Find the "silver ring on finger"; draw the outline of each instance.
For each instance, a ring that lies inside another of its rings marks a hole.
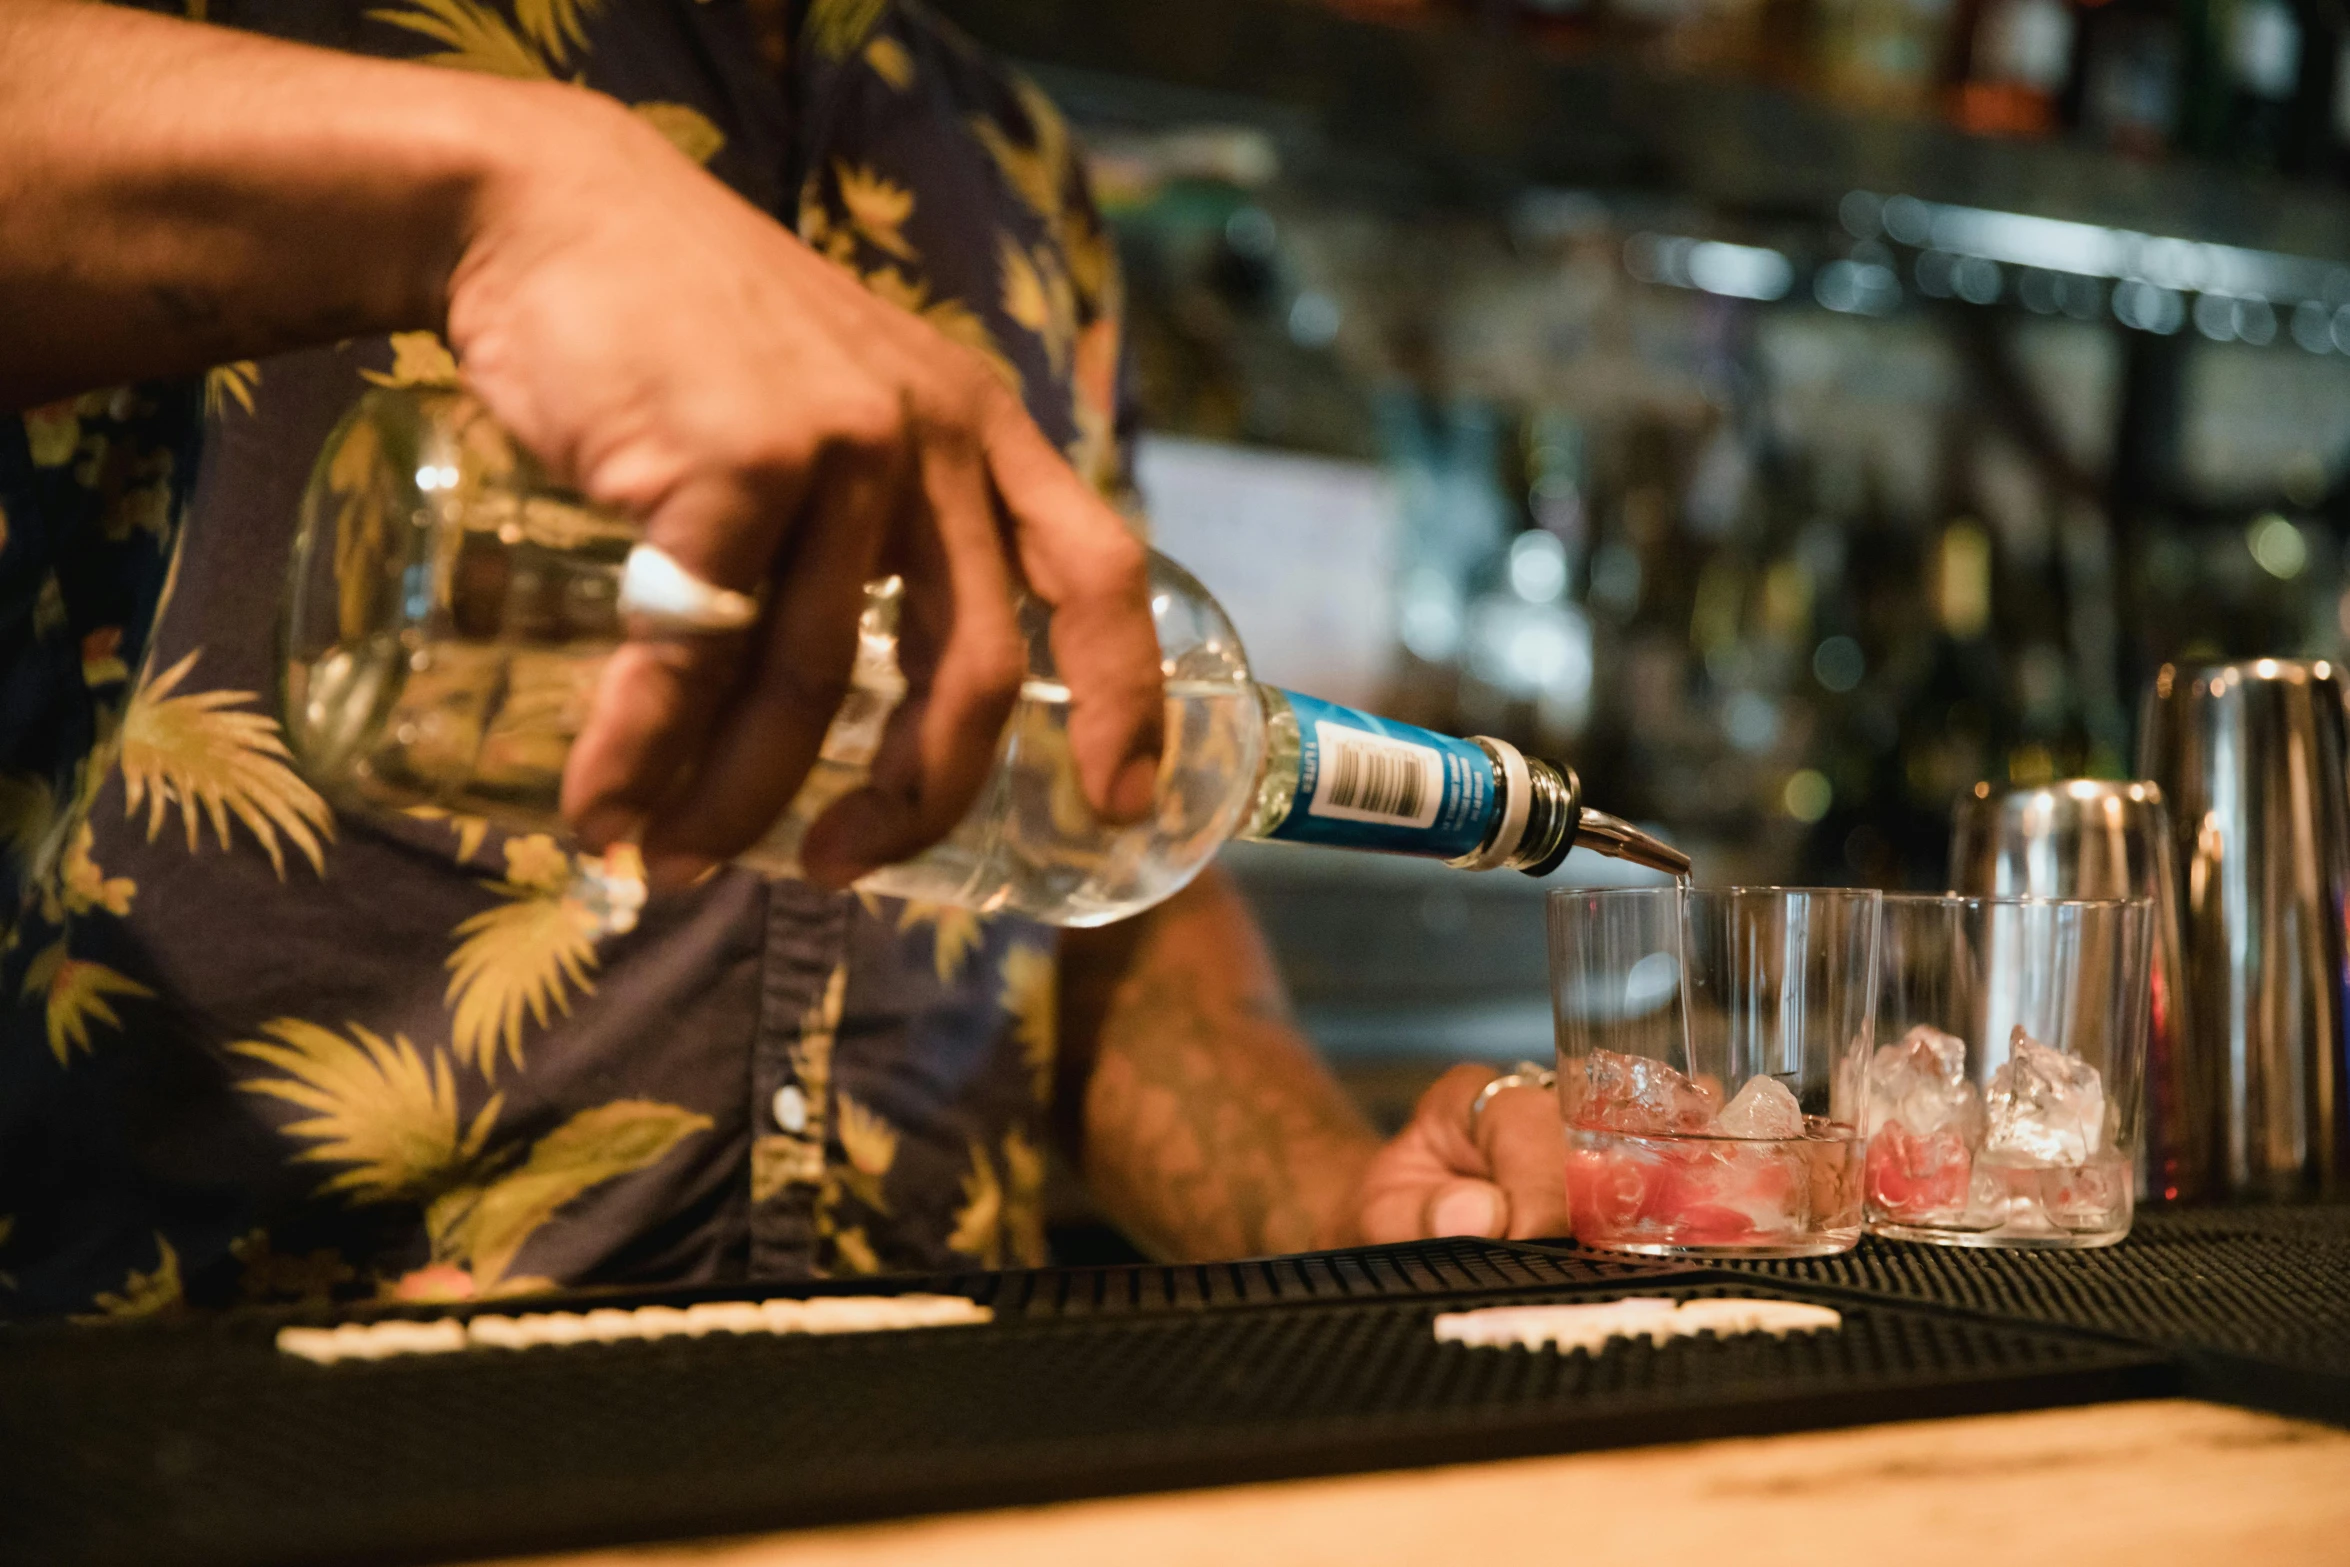
[[[1497,1075],[1481,1088],[1469,1107],[1468,1126],[1471,1139],[1475,1140],[1481,1116],[1491,1101],[1500,1093],[1513,1088],[1536,1088],[1547,1092],[1556,1089],[1557,1072],[1532,1061],[1521,1061],[1511,1071]]]
[[[690,571],[664,550],[647,542],[633,546],[623,569],[617,607],[622,616],[631,618],[642,633],[654,636],[705,635],[742,631],[756,622],[762,610],[759,596],[721,587]]]

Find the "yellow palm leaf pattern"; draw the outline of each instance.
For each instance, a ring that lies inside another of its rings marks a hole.
[[[921,314],[930,303],[927,286],[911,280],[896,268],[884,266],[864,275],[862,279],[867,289],[887,303],[913,314]]]
[[[507,866],[507,881],[514,886],[534,892],[551,894],[564,892],[573,882],[577,870],[571,857],[549,834],[535,833],[509,840],[501,847]]]
[[[470,1262],[479,1292],[489,1293],[501,1283],[520,1248],[567,1203],[608,1180],[653,1166],[688,1136],[712,1126],[711,1117],[656,1101],[620,1100],[583,1111],[537,1141],[522,1166],[485,1185],[474,1197],[449,1235],[455,1252]]]
[[[795,223],[795,233],[812,248],[829,253],[829,245],[833,235],[830,214],[823,201],[818,175],[811,173],[803,180]],[[837,261],[846,264],[840,257],[833,257]]]
[[[33,864],[56,822],[56,789],[48,778],[31,774],[0,775],[0,843],[4,843],[10,858],[22,868]]]
[[[1063,210],[1071,149],[1065,123],[1042,93],[1028,87],[1020,96],[1029,111],[1036,138],[1032,145],[1022,145],[991,119],[972,119],[971,131],[990,154],[1008,185],[1031,211],[1049,223],[1058,221]]]
[[[24,411],[22,418],[33,464],[37,467],[60,467],[70,462],[79,447],[81,436],[80,415],[82,404],[77,400],[65,400]]]
[[[1122,282],[1115,244],[1107,228],[1071,209],[1058,229],[1058,236],[1072,280],[1081,299],[1090,304],[1113,330],[1122,312]]]
[[[1025,250],[1009,234],[998,233],[1002,309],[1011,319],[1037,336],[1043,343],[1056,374],[1067,367],[1076,329],[1076,303],[1066,272],[1048,248]]]
[[[884,1183],[896,1160],[901,1134],[884,1118],[844,1092],[837,1096],[837,1131],[849,1165],[838,1173],[844,1187],[868,1206],[884,1214],[889,1212]]]
[[[135,881],[126,877],[108,878],[92,856],[93,831],[86,819],[75,825],[60,863],[59,903],[66,914],[78,914],[99,908],[119,918],[128,916],[136,889]]]
[[[522,79],[539,79],[553,76],[549,63],[492,8],[475,0],[404,0],[404,9],[375,9],[366,14],[371,18],[445,44],[444,51],[420,57],[424,63]]]
[[[508,881],[484,884],[506,901],[463,920],[452,933],[460,942],[445,964],[452,973],[444,997],[452,1009],[452,1044],[459,1057],[493,1079],[501,1046],[518,1070],[522,1065],[522,1036],[525,1013],[543,1029],[556,1011],[569,1015],[572,992],[593,993],[591,971],[598,966],[595,942],[603,927],[595,911],[569,892],[572,868],[568,857],[544,834],[507,842]]]
[[[751,1154],[750,1182],[751,1198],[754,1203],[765,1203],[796,1182],[817,1182],[823,1177],[821,1150],[800,1137],[784,1134],[765,1134],[754,1139]]]
[[[979,1259],[985,1268],[999,1267],[1002,1259],[1002,1235],[1003,1189],[984,1146],[975,1139],[970,1143],[971,1167],[962,1179],[963,1203],[958,1210],[947,1244],[955,1251]]]
[[[896,90],[903,91],[911,87],[915,74],[915,66],[909,53],[894,39],[885,36],[875,38],[867,44],[862,57],[870,69]]]
[[[53,571],[45,575],[36,597],[33,616],[33,631],[36,639],[46,640],[50,635],[65,628],[69,618],[62,587]]]
[[[361,377],[374,385],[393,388],[422,387],[452,390],[462,384],[458,367],[450,350],[434,331],[415,331],[392,334],[389,341],[394,353],[393,369],[388,373],[362,369]],[[352,486],[339,482],[334,485],[340,493]],[[372,466],[372,447],[364,453]]]
[[[836,61],[847,57],[865,41],[886,8],[887,0],[812,0],[802,26],[802,34],[825,58]]]
[[[253,391],[260,378],[256,361],[239,360],[214,367],[207,373],[205,381],[205,411],[208,417],[219,418],[232,400],[248,414],[254,413]]]
[[[915,198],[911,190],[868,168],[835,159],[833,167],[840,200],[858,234],[876,248],[906,261],[916,260],[916,253],[900,231],[914,210]]]
[[[552,58],[560,59],[587,43],[585,20],[600,9],[601,0],[515,0],[514,11],[522,30]]]
[[[480,1153],[499,1113],[503,1095],[493,1095],[461,1133],[457,1095],[447,1056],[436,1052],[430,1066],[403,1035],[388,1041],[357,1023],[349,1024],[350,1040],[320,1025],[288,1017],[262,1025],[269,1038],[234,1041],[228,1051],[278,1069],[284,1076],[250,1078],[240,1085],[245,1091],[282,1100],[314,1114],[284,1127],[285,1134],[312,1141],[297,1159],[349,1166],[323,1182],[319,1193],[348,1192],[359,1202],[427,1199],[457,1181]]]
[[[446,822],[457,839],[455,858],[460,863],[471,860],[484,842],[490,825],[484,816],[454,812],[438,806],[419,805],[406,808],[402,814],[417,820]]]
[[[1002,1211],[1003,1245],[1010,1261],[1029,1267],[1043,1266],[1047,1259],[1043,1203],[1046,1163],[1043,1151],[1016,1129],[1007,1133],[1001,1148],[1005,1187]]]
[[[883,1271],[883,1267],[862,1226],[853,1226],[835,1231],[830,1237],[834,1254],[833,1261],[850,1274],[862,1276],[876,1275]]]
[[[82,673],[85,684],[93,689],[122,682],[129,678],[129,670],[120,656],[121,632],[120,627],[105,627],[94,630],[84,638],[82,648]]]
[[[687,105],[667,102],[647,102],[634,105],[633,112],[660,133],[690,159],[699,164],[707,164],[725,144],[725,134],[705,115]]]
[[[285,866],[278,834],[285,834],[323,876],[321,837],[333,837],[332,815],[324,802],[295,772],[274,718],[239,708],[256,700],[250,692],[219,690],[172,695],[200,657],[199,648],[135,690],[126,707],[121,725],[119,764],[125,781],[125,815],[134,817],[143,801],[148,805],[147,840],[155,841],[168,810],[176,804],[183,818],[189,851],[198,849],[200,819],[208,817],[223,849],[230,847],[230,816],[243,823],[261,844],[282,880]]]
[[[1054,955],[1032,946],[1014,945],[1006,952],[1001,968],[1000,1006],[1014,1019],[1014,1034],[1028,1068],[1036,1098],[1041,1104],[1050,1097],[1057,1046],[1058,1001]]]
[[[96,1312],[77,1319],[83,1322],[140,1318],[176,1313],[185,1300],[177,1252],[159,1231],[153,1235],[158,1251],[158,1263],[152,1271],[129,1270],[120,1292],[100,1292],[92,1299]]]
[[[21,994],[26,997],[45,995],[47,1037],[53,1054],[61,1066],[68,1064],[73,1050],[94,1051],[90,1033],[93,1022],[118,1031],[123,1027],[107,996],[152,997],[154,991],[102,964],[71,958],[63,937],[35,957],[27,968]]]
[[[898,931],[909,932],[926,922],[934,927],[933,963],[938,979],[943,983],[951,982],[966,956],[983,938],[983,926],[980,916],[967,909],[920,900],[909,900],[904,906],[897,924]]]

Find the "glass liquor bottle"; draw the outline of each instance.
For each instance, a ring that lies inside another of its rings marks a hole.
[[[622,641],[621,591],[638,535],[633,523],[554,487],[475,402],[458,392],[372,391],[327,441],[304,498],[284,615],[282,706],[288,743],[312,781],[348,807],[463,811],[515,830],[559,831],[560,776],[605,661]],[[1240,640],[1216,601],[1178,564],[1153,554],[1149,586],[1166,690],[1165,745],[1153,811],[1138,824],[1106,825],[1085,804],[1066,737],[1071,695],[1053,661],[1044,606],[1022,603],[1030,666],[990,775],[966,818],[937,846],[861,881],[868,890],[1076,926],[1107,924],[1172,896],[1234,835],[1426,856],[1461,867],[1548,874],[1576,844],[1681,874],[1687,858],[1626,823],[1584,807],[1574,771],[1491,738],[1460,740],[1254,682]],[[795,875],[807,825],[865,776],[887,719],[906,688],[895,659],[896,582],[870,585],[850,689],[799,797],[739,863],[773,875]]]

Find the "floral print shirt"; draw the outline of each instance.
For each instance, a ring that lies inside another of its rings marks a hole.
[[[298,495],[327,433],[367,385],[448,384],[458,371],[439,339],[419,332],[218,367],[201,381],[101,391],[0,421],[0,826],[10,907],[0,1001],[0,1313],[138,1313],[249,1300],[490,1295],[573,1284],[792,1276],[1038,1260],[1046,1110],[1055,1046],[1054,944],[1041,927],[728,873],[651,903],[633,934],[601,942],[569,901],[566,847],[460,816],[338,814],[294,770],[275,715],[275,626]],[[208,21],[447,67],[578,81],[618,98],[823,254],[989,360],[1090,478],[1117,476],[1118,283],[1113,252],[1053,107],[911,0],[208,0],[188,0]]]

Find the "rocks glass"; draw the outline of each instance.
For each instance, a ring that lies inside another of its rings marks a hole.
[[[1547,912],[1568,1193],[1576,1238],[1587,1246],[1651,1255],[1804,1256],[1846,1251],[1862,1233],[1861,1130],[1864,1073],[1875,1020],[1879,893],[1868,889],[1668,888],[1552,892]]]
[[[1866,1069],[1866,1186],[1869,1227],[1877,1235],[1955,1245],[2078,1248],[2114,1245],[2130,1230],[2150,992],[2153,910],[2150,900],[2049,900],[2007,897],[1888,895],[1883,900],[1877,1044]]]

